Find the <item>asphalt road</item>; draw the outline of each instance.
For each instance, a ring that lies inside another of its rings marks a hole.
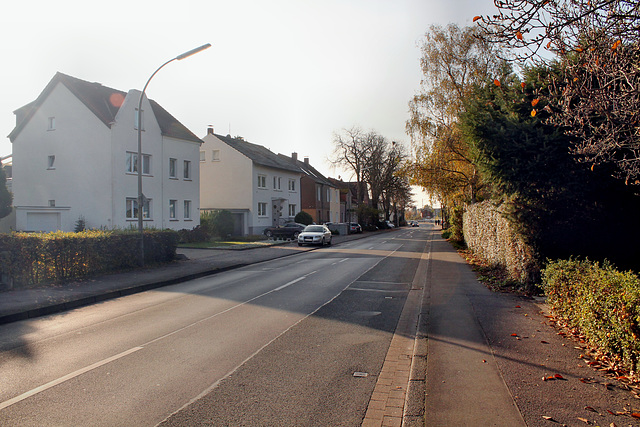
[[[0,426],[82,425],[103,426],[188,425],[360,425],[379,372],[426,242],[426,230],[409,229],[308,252],[145,293],[138,294],[52,316],[0,326]],[[371,373],[366,377],[354,377],[355,372]]]

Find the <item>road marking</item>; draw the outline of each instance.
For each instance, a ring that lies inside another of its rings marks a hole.
[[[300,277],[289,282],[274,289],[273,290],[274,292],[279,291],[286,288],[287,287],[307,278],[309,276],[316,273],[317,271],[318,270],[310,272],[306,275]]]
[[[54,380],[41,386],[35,388],[20,395],[1,403],[0,404],[0,410],[4,409],[12,405],[51,388],[76,377],[107,364],[111,362],[143,349],[143,347],[135,347],[126,351],[106,359],[100,361]]]

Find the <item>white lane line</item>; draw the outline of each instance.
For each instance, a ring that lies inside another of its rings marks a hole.
[[[302,276],[283,285],[274,289],[274,291],[279,291],[302,280],[303,280],[308,276]]]
[[[254,297],[248,300],[230,307],[223,311],[207,317],[149,341],[142,346],[135,347],[111,357],[75,371],[43,385],[35,388],[11,399],[0,403],[0,410],[4,409],[12,405],[51,388],[62,383],[121,358],[140,350],[149,345],[185,330],[213,318],[229,312],[241,306],[248,304],[257,299],[285,288],[302,280],[313,274],[317,273],[317,269],[304,276],[300,277],[281,286]]]
[[[100,361],[54,380],[41,386],[35,388],[20,395],[1,403],[0,404],[0,410],[4,409],[12,405],[53,387],[104,365],[138,351],[144,348],[142,347],[135,347],[126,351],[106,359]]]

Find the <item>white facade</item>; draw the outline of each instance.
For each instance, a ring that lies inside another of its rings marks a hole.
[[[261,234],[266,227],[282,224],[293,219],[300,210],[300,173],[292,170],[278,168],[275,163],[271,166],[267,166],[246,154],[258,146],[235,139],[234,144],[246,144],[247,151],[241,152],[212,133],[208,133],[204,138],[200,151],[200,197],[202,210],[229,210],[234,216],[236,223],[236,234],[248,235]],[[263,155],[267,150],[261,147]],[[273,159],[277,158],[272,152]]]
[[[343,222],[341,218],[340,211],[341,207],[340,206],[340,192],[338,188],[334,187],[327,187],[327,191],[329,192],[330,219],[329,221],[336,223]]]
[[[78,220],[83,217],[87,228],[137,228],[137,219],[130,203],[137,198],[137,172],[132,170],[127,161],[132,152],[137,155],[137,131],[135,127],[135,116],[140,93],[134,90],[113,99],[115,116],[108,125],[62,81],[57,81],[55,76],[47,90],[37,101],[37,110],[13,131],[13,188],[17,231],[73,231]],[[199,224],[199,142],[175,138],[163,134],[149,101],[145,99],[143,109],[142,151],[150,161],[150,169],[143,177],[143,193],[150,201],[150,216],[144,220],[145,227],[180,229],[191,229]],[[176,159],[178,169],[175,177],[169,177],[169,158]],[[185,160],[191,166],[190,176],[185,178],[183,170]],[[174,200],[175,209],[170,212],[170,200]],[[72,84],[77,79],[69,78]],[[185,213],[185,205],[190,210]]]

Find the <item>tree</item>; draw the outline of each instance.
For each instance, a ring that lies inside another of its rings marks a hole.
[[[476,17],[487,41],[512,48],[517,60],[545,60],[545,51],[559,59],[563,72],[561,76],[555,76],[548,93],[539,93],[547,97],[553,115],[548,119],[574,138],[572,150],[580,160],[598,168],[613,166],[609,173],[624,180],[626,184],[640,185],[640,134],[637,129],[640,121],[640,66],[640,0],[563,0],[534,2],[515,0],[502,0],[496,3],[499,13],[492,16]]]
[[[484,181],[491,185],[493,199],[501,205],[509,220],[535,249],[541,258],[580,255],[598,259],[606,258],[626,267],[638,267],[638,251],[621,243],[618,229],[624,229],[625,239],[632,241],[640,237],[637,215],[640,199],[632,196],[626,187],[603,171],[592,171],[576,161],[570,151],[573,139],[547,120],[554,114],[547,106],[547,101],[538,97],[539,90],[544,91],[552,76],[563,72],[556,63],[556,67],[539,66],[523,70],[524,82],[513,74],[506,75],[500,81],[476,87],[473,97],[467,97],[465,111],[460,118],[460,125],[469,141],[477,152],[478,167]]]
[[[483,187],[473,158],[474,154],[462,136],[457,125],[457,117],[464,109],[464,100],[468,95],[473,84],[493,79],[503,65],[496,61],[496,47],[477,37],[479,30],[471,27],[461,28],[450,23],[447,27],[431,26],[422,43],[421,67],[424,76],[420,91],[410,102],[410,118],[406,123],[407,132],[410,136],[415,156],[415,160],[409,172],[413,184],[421,186],[431,193],[437,195],[447,206],[475,200],[481,192]]]
[[[12,211],[12,206],[13,196],[8,190],[6,184],[6,176],[4,168],[0,167],[0,218],[3,218],[9,215]]]
[[[360,128],[355,127],[334,135],[334,156],[333,163],[350,169],[356,175],[358,193],[357,198],[359,205],[363,204],[365,192],[370,191],[369,198],[375,209],[382,205],[386,218],[389,218],[391,194],[399,194],[400,188],[396,182],[404,173],[407,155],[401,144],[391,141],[374,131],[365,133]],[[371,210],[359,209],[359,221],[364,222],[373,221],[374,219],[365,218],[365,212],[371,213]]]

